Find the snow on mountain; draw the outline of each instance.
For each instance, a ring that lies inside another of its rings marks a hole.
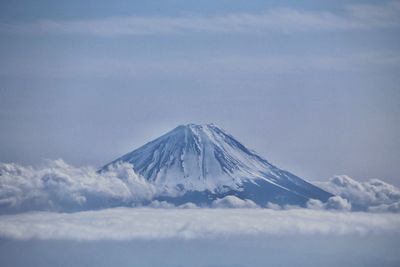
[[[273,165],[253,151],[248,149],[233,137],[214,124],[200,125],[188,124],[179,126],[160,137],[125,155],[106,165],[101,170],[105,170],[115,163],[122,162],[131,163],[134,167],[135,171],[157,187],[162,192],[159,199],[180,204],[190,201],[199,204],[208,204],[215,200],[229,195],[233,195],[242,199],[248,199],[262,205],[272,202],[282,204],[291,204],[304,205],[310,199],[317,199],[324,202],[332,195],[296,176]]]

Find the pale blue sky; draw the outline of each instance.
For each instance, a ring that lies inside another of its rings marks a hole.
[[[360,180],[376,177],[399,185],[400,159],[400,9],[400,1],[185,1],[59,1],[0,1],[0,161],[36,164],[44,159],[62,158],[72,164],[100,166],[183,123],[216,123],[273,163],[310,180],[324,180],[336,174],[346,174]]]

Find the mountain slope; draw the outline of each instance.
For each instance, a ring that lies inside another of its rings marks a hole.
[[[248,149],[225,131],[213,124],[201,125],[189,124],[179,126],[166,134],[121,157],[103,167],[119,162],[128,162],[133,164],[135,171],[157,186],[161,191],[160,199],[180,204],[189,201],[202,204],[227,195],[234,195],[252,200],[259,204],[264,205],[268,202],[303,205],[310,198],[326,201],[332,195],[294,175],[271,164],[253,151]]]

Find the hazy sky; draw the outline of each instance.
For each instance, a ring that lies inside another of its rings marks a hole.
[[[214,122],[273,163],[310,180],[325,180],[335,174],[346,174],[360,180],[378,178],[400,185],[400,1],[246,1],[242,0],[212,1],[58,1],[3,1],[0,8],[0,161],[37,164],[46,159],[62,158],[71,164],[100,166],[181,124]]]

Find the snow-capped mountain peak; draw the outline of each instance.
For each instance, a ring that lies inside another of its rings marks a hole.
[[[325,199],[329,194],[290,173],[276,167],[253,151],[248,149],[233,137],[216,125],[211,123],[202,125],[192,124],[181,125],[158,138],[127,154],[110,163],[127,162],[133,164],[135,171],[162,190],[170,194],[183,194],[187,192],[210,192],[214,194],[223,194],[231,191],[244,193],[247,188],[256,188],[261,187],[273,192],[266,192],[266,197],[275,195],[279,198],[280,194],[290,194],[298,198],[310,198]],[[257,192],[251,193],[256,196]]]

